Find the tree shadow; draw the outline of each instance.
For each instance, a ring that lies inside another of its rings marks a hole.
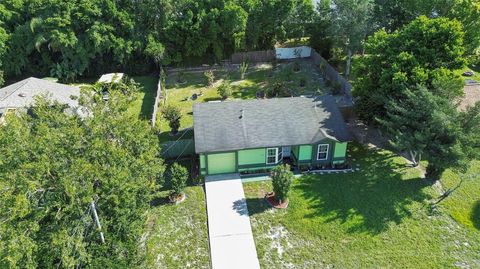
[[[257,197],[255,198],[247,198],[243,201],[246,201],[247,206],[248,210],[248,216],[252,216],[256,214],[262,213],[272,208],[265,200],[264,198]],[[240,211],[236,211],[240,213],[242,212]],[[235,205],[234,208],[236,208]]]
[[[430,198],[423,190],[427,185],[423,179],[417,177],[405,178],[400,170],[409,164],[399,163],[394,154],[357,147],[355,147],[352,154],[361,165],[361,170],[351,174],[311,175],[302,177],[296,187],[301,191],[301,196],[307,199],[312,213],[305,215],[306,218],[321,218],[326,222],[339,221],[347,227],[347,233],[362,232],[376,234],[383,232],[392,224],[400,224],[404,218],[409,218],[412,214],[410,204],[417,202],[421,203]]]
[[[480,200],[476,202],[473,208],[471,216],[471,220],[473,224],[473,225],[476,229],[480,230]]]

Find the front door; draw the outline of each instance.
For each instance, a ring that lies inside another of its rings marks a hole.
[[[289,158],[291,155],[291,147],[289,146],[287,147],[282,147],[282,150],[283,158]]]

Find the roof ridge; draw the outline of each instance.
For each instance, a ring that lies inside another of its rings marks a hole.
[[[28,78],[22,81],[16,82],[19,83],[19,86],[15,88],[14,89],[11,93],[7,95],[3,98],[0,100],[4,100],[6,99],[10,96],[14,94],[16,92],[21,88],[25,86],[29,81],[30,78]],[[15,85],[13,84],[9,86]]]

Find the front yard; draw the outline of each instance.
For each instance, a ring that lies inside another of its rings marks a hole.
[[[223,69],[215,71],[215,82],[213,87],[208,87],[202,71],[189,72],[185,72],[183,76],[185,83],[178,83],[179,71],[169,75],[166,82],[165,100],[161,107],[167,104],[180,108],[182,115],[180,129],[188,128],[193,126],[193,119],[192,108],[194,103],[214,101],[218,101],[222,99],[217,92],[218,87],[222,82],[227,81],[232,87],[233,92],[230,99],[252,99],[256,98],[256,93],[268,89],[272,88],[274,83],[279,82],[284,83],[285,89],[296,96],[317,93],[325,93],[328,91],[324,84],[320,74],[311,65],[309,61],[300,61],[300,72],[293,72],[293,63],[280,63],[273,72],[272,65],[267,64],[251,67],[242,81],[238,69],[230,70]],[[161,139],[164,141],[176,138],[168,136],[170,129],[166,120],[161,117],[161,112],[159,112],[158,118],[158,125],[162,133]],[[192,99],[192,94],[202,94],[195,100]],[[302,81],[306,82],[304,86],[300,85]]]
[[[464,197],[464,193],[458,192],[434,210],[429,204],[440,196],[437,187],[427,184],[420,176],[420,171],[411,167],[401,158],[388,151],[376,151],[354,146],[351,153],[355,163],[360,165],[361,170],[350,174],[308,175],[295,180],[292,188],[289,208],[285,210],[273,210],[268,207],[263,198],[265,192],[271,191],[271,182],[248,183],[244,184],[258,255],[263,268],[441,268],[451,267],[480,268],[480,232],[478,227],[478,208],[473,217],[477,219],[468,228],[451,218],[452,212],[464,210],[458,214],[463,215],[473,207],[476,201],[478,207],[478,185],[473,185],[463,190],[470,193],[469,200],[464,206],[457,203]]]
[[[160,193],[158,199],[152,202],[152,209],[147,212],[147,219],[143,243],[147,255],[145,263],[145,268],[210,268],[210,258],[208,240],[207,218],[204,192],[202,187],[195,186],[186,188],[187,199],[182,203],[175,205],[168,202],[168,191]]]

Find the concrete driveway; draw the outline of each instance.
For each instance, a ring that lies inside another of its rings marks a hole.
[[[230,174],[226,175],[207,176],[205,185],[206,195],[211,262],[213,269],[253,269],[260,268],[254,241],[245,197],[241,180],[239,174]]]

